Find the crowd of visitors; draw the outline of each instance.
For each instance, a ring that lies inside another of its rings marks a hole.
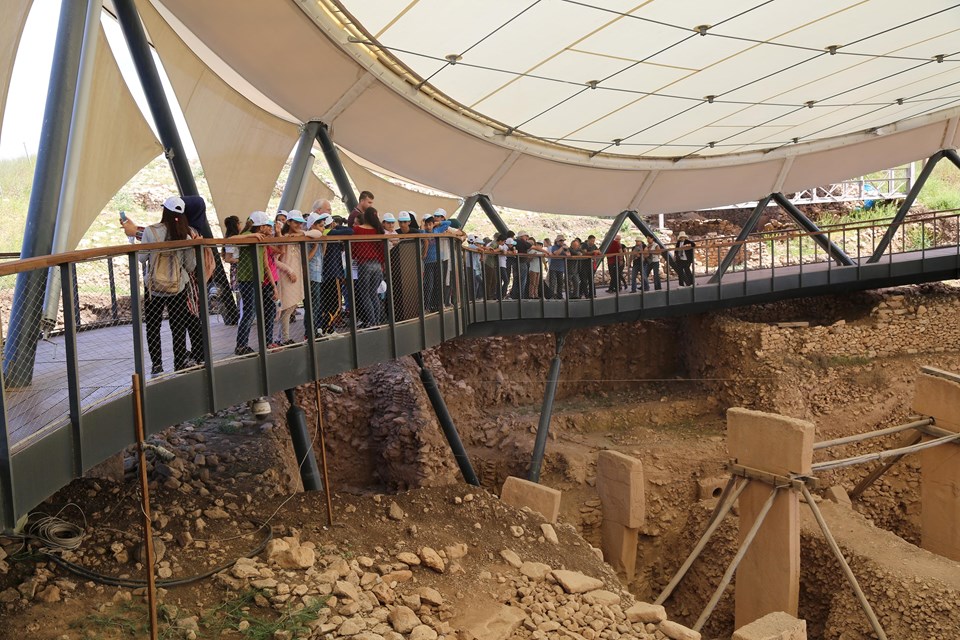
[[[230,268],[230,285],[240,309],[235,348],[237,356],[255,352],[249,343],[260,296],[263,300],[265,333],[268,349],[294,343],[290,329],[307,294],[310,298],[315,330],[318,335],[351,327],[346,320],[352,313],[357,330],[384,324],[388,311],[397,322],[420,315],[421,295],[425,312],[434,312],[451,303],[456,293],[453,247],[465,244],[464,263],[475,297],[490,299],[577,299],[594,297],[597,267],[605,259],[609,284],[607,291],[661,289],[667,261],[675,269],[680,287],[693,285],[694,242],[681,231],[673,248],[665,248],[657,238],[640,238],[628,249],[618,234],[603,253],[595,235],[567,240],[563,234],[539,240],[526,232],[501,232],[490,238],[464,234],[443,208],[419,218],[413,211],[380,214],[374,206],[374,193],[362,190],[358,204],[346,218],[332,215],[330,201],[316,200],[308,216],[296,210],[279,212],[274,216],[255,210],[242,224],[236,215],[224,220],[225,238],[257,237],[259,242],[223,246],[222,259]],[[154,373],[162,372],[160,330],[164,309],[170,319],[176,369],[203,361],[199,329],[195,337],[189,307],[191,276],[197,265],[192,248],[167,252],[143,253],[140,259],[149,265],[145,270],[147,340]],[[151,243],[199,236],[187,223],[182,198],[170,198],[165,202],[160,223],[144,228],[124,218],[125,231]],[[399,235],[398,239],[344,242],[309,242],[323,237]],[[303,238],[307,243],[270,243],[271,238]],[[423,240],[414,234],[447,235]],[[191,351],[184,344],[189,331]],[[391,281],[385,280],[389,260]]]

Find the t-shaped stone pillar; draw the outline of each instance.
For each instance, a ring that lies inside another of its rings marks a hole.
[[[800,575],[800,544],[799,497],[797,492],[782,488],[737,570],[735,584],[735,627],[740,628],[770,613],[780,611],[796,616],[798,611]],[[727,414],[727,432],[729,453],[740,465],[785,477],[791,473],[809,474],[811,470],[815,427],[812,423],[779,415],[732,407]],[[741,544],[774,487],[759,480],[752,480],[739,499],[739,527]]]
[[[645,491],[641,461],[616,451],[604,450],[599,453],[597,464],[597,490],[601,500],[603,512],[601,526],[602,543],[601,547],[604,558],[617,572],[625,575],[628,581],[632,580],[635,574],[639,528],[643,524],[645,513]]]
[[[960,445],[951,442],[920,451],[921,479],[921,547],[937,554],[960,561]],[[918,413],[934,418],[936,427],[951,432],[960,432],[960,376],[930,368],[924,368],[916,383],[913,409]],[[923,441],[929,441],[931,437],[925,436]]]

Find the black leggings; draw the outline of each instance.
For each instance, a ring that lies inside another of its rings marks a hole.
[[[174,295],[164,296],[153,294],[146,291],[144,301],[144,318],[149,356],[153,367],[162,369],[163,363],[162,349],[160,333],[164,309],[167,310],[171,335],[172,337],[175,369],[183,368],[186,361],[186,334],[190,315],[186,305],[186,290]]]

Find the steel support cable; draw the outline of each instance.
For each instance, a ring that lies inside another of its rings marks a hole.
[[[815,443],[814,442],[813,449],[818,450],[884,436],[893,434],[911,429],[915,429],[934,424],[933,418],[927,418],[905,424],[868,432]]]
[[[908,25],[921,21],[958,8],[960,3],[894,26],[843,45],[837,49],[836,55],[891,59],[900,60],[923,60],[923,58],[908,56],[898,56],[886,54],[875,54],[860,52],[843,51],[843,47],[848,47]],[[710,26],[703,36],[747,42],[759,45],[766,45],[815,52],[825,51],[814,47],[751,38],[714,32],[715,28],[752,10],[769,3],[768,1],[762,4]],[[563,0],[564,2],[653,24],[684,31],[691,31],[690,27],[666,22],[634,14],[599,6],[578,0]],[[960,62],[960,60],[951,60],[951,62]]]
[[[821,103],[847,93],[891,78],[917,69],[936,62],[932,60],[928,60],[922,63],[886,76],[834,94],[820,100]],[[749,132],[791,115],[808,107],[804,106],[779,115],[775,116],[760,124],[752,126],[714,142],[715,145],[745,134]],[[872,110],[864,114],[858,115],[806,135],[802,138],[809,138],[825,131],[894,106],[899,106],[895,101]],[[709,145],[705,145],[684,157],[692,156],[709,147]],[[843,108],[835,105],[822,105],[826,107],[834,106],[838,109]],[[781,143],[780,147],[786,145]]]
[[[479,40],[464,50],[460,52],[459,57],[465,56],[471,50],[495,34],[528,11],[541,2],[541,0],[534,0],[534,2],[515,15],[492,31],[488,33]],[[447,64],[439,68],[430,75],[422,80],[420,85],[428,83],[431,79],[450,66],[459,63],[459,58],[455,62],[445,58]]]
[[[909,454],[951,442],[960,439],[960,433],[940,437],[913,445],[847,458],[812,464],[812,471],[817,472],[831,470],[868,462],[882,460],[892,457]]]
[[[662,605],[666,601],[700,555],[710,539],[745,489],[751,480],[747,479],[740,483],[735,489],[730,488],[736,483],[736,477],[731,477],[726,486],[716,509],[706,529],[697,543],[684,562],[653,603]]]
[[[802,494],[813,514],[832,552],[840,564],[843,571],[869,621],[874,632],[880,640],[887,640],[887,637],[871,606],[851,569],[845,559],[836,541],[832,535],[822,514],[807,487],[804,483],[801,487]]]
[[[757,515],[756,519],[744,538],[713,595],[694,625],[692,630],[700,631],[712,613],[730,582],[740,563],[751,545],[770,510],[781,488],[773,485],[770,495]]]

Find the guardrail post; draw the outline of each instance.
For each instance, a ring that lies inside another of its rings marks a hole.
[[[74,470],[75,476],[81,476],[83,472],[81,441],[81,427],[82,423],[77,346],[77,307],[75,303],[75,263],[65,263],[60,265],[60,279],[62,287],[62,296],[64,323],[64,348],[66,361],[67,385],[69,404],[69,416],[71,424]]]

